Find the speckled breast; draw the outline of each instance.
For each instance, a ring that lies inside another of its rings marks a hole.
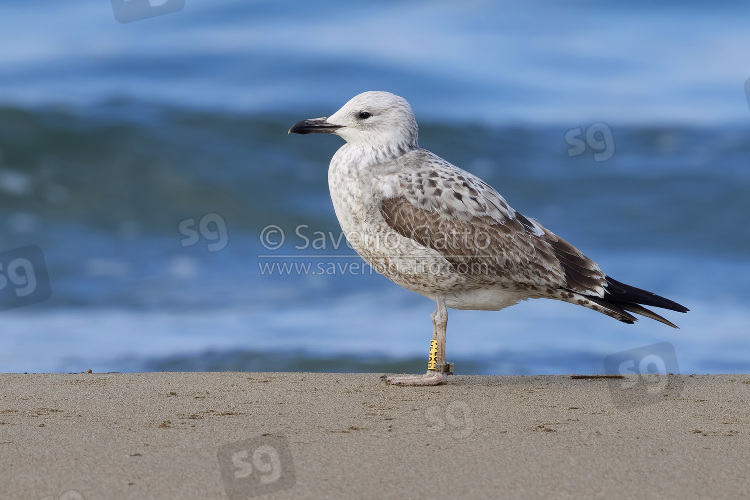
[[[335,156],[329,171],[329,186],[335,211],[342,229],[351,245],[364,260],[376,271],[403,287],[431,298],[454,288],[462,278],[452,272],[450,264],[435,251],[424,247],[412,240],[400,235],[387,224],[380,210],[380,201],[368,186],[373,181],[345,170],[334,164]]]

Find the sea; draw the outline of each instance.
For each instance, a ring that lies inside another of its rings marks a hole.
[[[0,12],[0,372],[283,371],[364,372],[424,371],[435,303],[395,285],[364,264],[343,238],[327,190],[327,165],[342,141],[339,137],[287,135],[288,128],[300,119],[329,115],[362,90],[388,90],[410,101],[420,125],[420,145],[489,182],[518,210],[574,244],[617,280],[656,292],[689,307],[690,313],[662,312],[679,330],[645,318],[629,326],[587,309],[551,300],[532,300],[499,312],[449,310],[447,353],[458,374],[602,374],[606,357],[667,342],[675,349],[670,370],[685,373],[750,372],[750,6],[742,2],[548,2],[420,1],[342,2],[191,0],[162,13],[175,0],[130,0],[129,18],[122,18],[124,0],[38,3],[4,0]]]

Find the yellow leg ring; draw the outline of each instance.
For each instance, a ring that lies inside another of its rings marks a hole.
[[[436,370],[437,364],[437,358],[438,342],[436,339],[432,339],[430,345],[430,350],[428,362],[428,370]]]

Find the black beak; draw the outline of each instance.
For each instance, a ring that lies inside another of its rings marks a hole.
[[[323,118],[318,118],[303,120],[296,123],[288,130],[288,134],[295,133],[299,134],[322,133],[332,133],[343,126],[332,124],[327,122],[327,117],[321,117]]]

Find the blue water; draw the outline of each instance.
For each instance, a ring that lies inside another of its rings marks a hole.
[[[629,326],[582,308],[541,299],[498,312],[450,311],[448,354],[460,373],[602,373],[605,355],[663,341],[674,343],[681,372],[747,372],[750,368],[750,113],[743,86],[750,75],[749,4],[731,2],[606,5],[587,2],[498,4],[485,2],[351,2],[330,4],[187,0],[182,11],[127,24],[116,22],[110,3],[87,1],[41,7],[14,0],[0,3],[0,253],[33,245],[43,250],[52,298],[0,312],[0,371],[262,370],[372,371],[423,370],[434,304],[370,271],[342,240],[327,190],[326,166],[341,141],[337,137],[287,136],[286,129],[299,119],[329,114],[360,91],[378,89],[395,92],[410,100],[420,123],[420,144],[490,182],[518,209],[576,245],[616,279],[657,292],[690,307],[690,314],[664,313],[680,331],[646,319]],[[289,274],[266,272],[271,265],[290,264]]]

